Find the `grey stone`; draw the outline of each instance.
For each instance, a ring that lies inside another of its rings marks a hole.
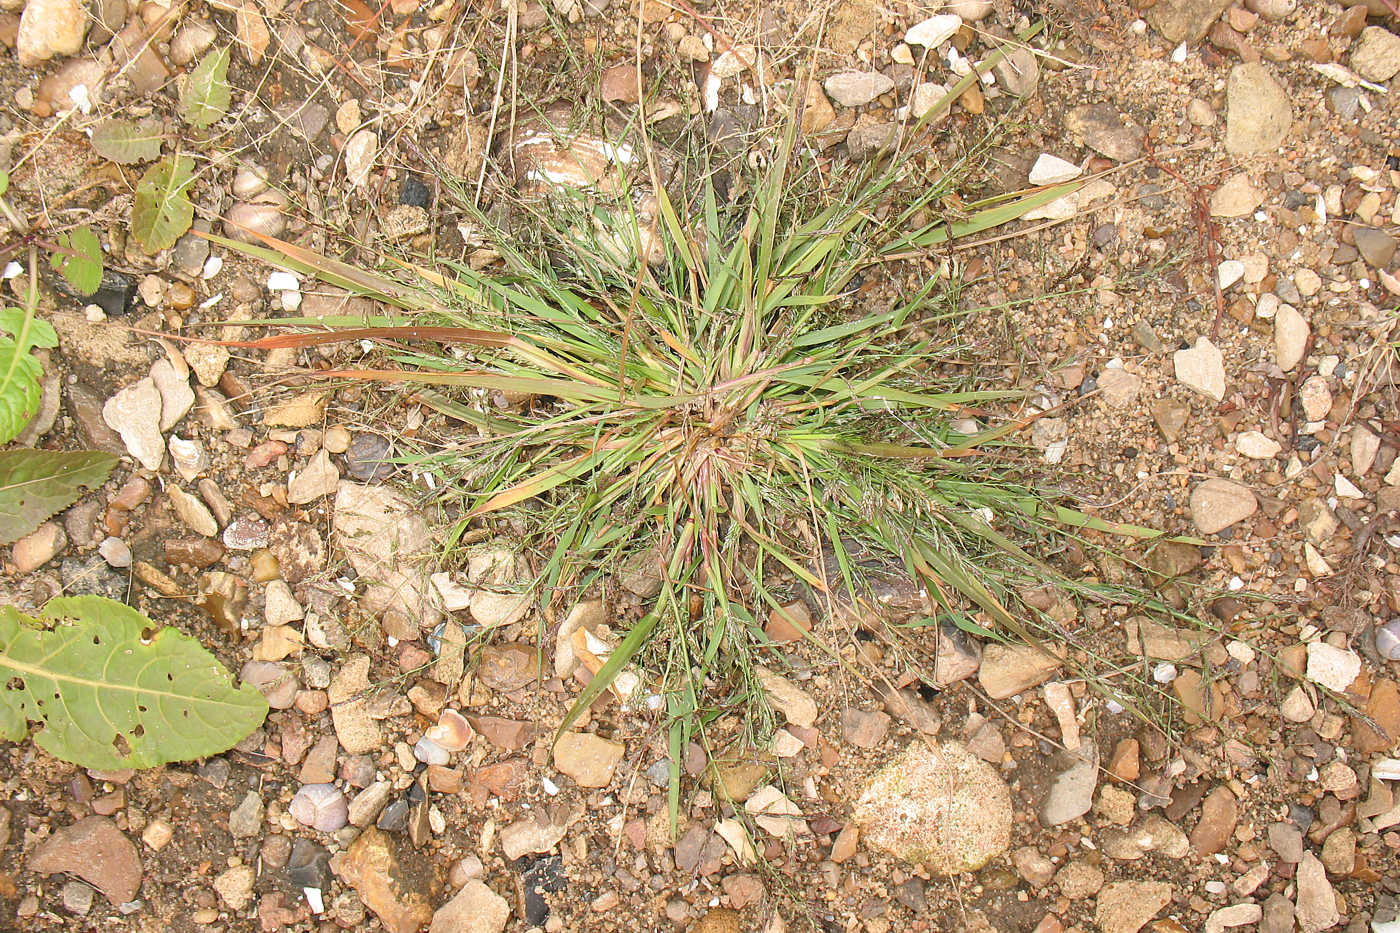
[[[895,142],[899,128],[897,123],[877,119],[863,114],[849,132],[846,139],[847,150],[852,160],[857,162],[871,159]]]
[[[998,83],[1009,93],[1018,97],[1026,97],[1033,93],[1039,84],[1040,68],[1036,54],[1023,46],[1016,46],[1008,49],[1005,55],[993,68],[993,73]]]
[[[230,812],[228,823],[230,832],[236,839],[256,836],[261,826],[264,813],[264,804],[257,792],[250,790],[238,806]]]
[[[393,444],[389,439],[378,434],[367,432],[360,432],[355,435],[345,453],[346,472],[354,479],[367,483],[381,481],[388,477],[398,466],[388,460],[394,456]]]
[[[1097,749],[1091,742],[1081,755],[1073,756],[1070,765],[1056,775],[1040,807],[1039,815],[1042,825],[1051,826],[1069,822],[1083,815],[1091,809],[1098,776]]]
[[[832,75],[826,79],[823,86],[826,92],[837,104],[847,107],[858,107],[869,103],[894,88],[894,80],[880,72],[846,71]]]
[[[77,916],[84,916],[91,910],[96,892],[92,887],[81,881],[74,880],[66,883],[62,887],[60,896],[65,910]]]

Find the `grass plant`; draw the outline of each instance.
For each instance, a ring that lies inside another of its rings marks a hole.
[[[633,622],[568,714],[561,731],[630,665],[641,663],[664,713],[673,763],[708,724],[728,710],[746,714],[760,690],[755,672],[765,616],[787,598],[774,581],[803,587],[830,611],[867,604],[866,573],[876,565],[902,573],[923,587],[928,616],[1039,643],[1039,614],[1020,599],[1025,588],[1052,585],[1075,599],[1138,600],[1128,589],[1072,580],[1044,559],[1086,530],[1150,538],[1148,529],[1113,525],[1066,505],[1063,497],[1039,486],[1002,446],[1028,422],[1007,416],[990,427],[967,432],[967,418],[990,422],[1017,394],[949,378],[939,363],[957,352],[962,308],[949,277],[924,274],[920,285],[869,301],[859,286],[951,239],[999,227],[1074,189],[1075,182],[951,209],[961,166],[929,171],[902,149],[855,171],[836,189],[805,163],[792,119],[761,167],[726,200],[700,158],[663,180],[653,157],[628,181],[655,196],[651,215],[634,208],[640,199],[573,192],[519,206],[526,219],[507,234],[479,213],[474,219],[501,261],[480,271],[465,262],[391,263],[371,272],[282,241],[225,245],[387,303],[393,312],[371,320],[289,320],[317,330],[257,340],[263,347],[369,340],[385,348],[389,364],[320,374],[408,385],[418,400],[470,428],[459,442],[424,452],[414,463],[463,502],[458,532],[499,515],[518,516],[522,548],[539,553],[538,597],[558,604],[624,566],[644,566],[661,581],[654,602]],[[677,806],[678,764],[673,764],[671,811]]]

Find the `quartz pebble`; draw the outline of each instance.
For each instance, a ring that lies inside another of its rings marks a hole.
[[[1050,185],[1071,180],[1082,174],[1082,170],[1076,165],[1063,159],[1047,153],[1042,153],[1037,158],[1029,173],[1028,180],[1033,185]]]
[[[1319,375],[1308,377],[1299,389],[1299,400],[1309,421],[1320,421],[1325,418],[1332,408],[1333,400],[1332,394],[1326,378]]]
[[[288,805],[288,812],[300,823],[322,832],[334,832],[345,826],[348,821],[347,803],[343,793],[334,784],[307,784],[300,789]]]
[[[1262,460],[1272,459],[1282,451],[1282,447],[1278,442],[1259,431],[1244,431],[1235,438],[1235,449],[1242,455],[1251,459]]]
[[[1178,350],[1173,356],[1176,379],[1189,388],[1217,402],[1222,401],[1227,387],[1222,354],[1207,337],[1201,335],[1190,349]]]
[[[911,27],[905,34],[905,43],[933,48],[940,46],[954,35],[962,26],[962,17],[950,13],[937,15],[924,20]]]
[[[1349,650],[1335,647],[1324,642],[1313,642],[1308,645],[1306,675],[1308,679],[1336,692],[1345,692],[1361,673],[1361,659],[1356,653]]]

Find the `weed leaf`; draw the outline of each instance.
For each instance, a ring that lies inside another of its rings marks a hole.
[[[0,336],[0,443],[7,443],[19,434],[38,411],[41,398],[40,378],[43,371],[38,360],[28,352],[28,347],[21,348],[14,339]]]
[[[189,124],[198,129],[204,129],[221,119],[227,112],[232,98],[227,76],[230,59],[230,47],[226,46],[207,54],[190,74],[182,92],[180,100],[181,116]]]
[[[27,334],[24,338],[27,348],[34,347],[49,349],[58,346],[58,335],[51,324],[36,317],[30,319]],[[17,307],[0,308],[0,330],[19,340],[24,332],[25,322],[25,310]]]
[[[269,706],[252,685],[233,686],[229,672],[198,642],[168,626],[150,639],[143,637],[156,623],[122,603],[94,595],[53,599],[36,620],[8,606],[0,608],[0,728],[0,738],[16,742],[25,737],[30,720],[43,725],[34,740],[42,749],[65,761],[93,769],[142,768],[218,754],[242,740],[264,720]]]
[[[189,229],[193,221],[193,206],[188,193],[193,183],[194,160],[186,156],[167,156],[149,168],[139,182],[131,213],[131,230],[147,254],[153,254],[174,244],[179,237]]]
[[[124,165],[153,160],[159,157],[163,138],[159,122],[155,120],[145,120],[138,124],[122,119],[108,119],[93,128],[90,140],[93,149],[101,156],[113,162]]]
[[[95,488],[104,482],[117,462],[117,457],[108,453],[92,451],[66,452],[24,449],[0,452],[0,545],[10,544],[37,528],[47,518],[76,501],[83,488]]]
[[[95,295],[101,284],[103,271],[101,245],[97,236],[90,227],[82,226],[59,236],[56,241],[60,247],[71,252],[55,252],[51,259],[53,269],[62,275],[75,290],[84,295]]]

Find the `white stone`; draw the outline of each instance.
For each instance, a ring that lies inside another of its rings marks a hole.
[[[1080,201],[1080,192],[1071,192],[1048,203],[1032,209],[1022,216],[1024,221],[1048,220],[1056,221],[1070,219],[1078,213]]]
[[[340,476],[339,470],[331,460],[328,452],[323,449],[313,456],[305,468],[292,477],[288,484],[288,500],[295,504],[306,504],[337,491]]]
[[[161,398],[159,427],[162,432],[168,431],[181,421],[193,406],[195,401],[195,396],[188,382],[188,372],[179,373],[168,359],[160,359],[152,367],[150,375]]]
[[[1309,421],[1320,421],[1325,418],[1332,408],[1333,398],[1326,379],[1320,376],[1313,376],[1305,380],[1299,391],[1299,400]]]
[[[1316,641],[1308,644],[1306,674],[1308,679],[1336,692],[1345,692],[1360,673],[1362,664],[1359,655],[1347,649],[1338,648],[1321,641]]]
[[[1176,377],[1178,381],[1189,388],[1218,402],[1223,400],[1226,388],[1223,358],[1220,352],[1206,336],[1200,336],[1191,349],[1176,351],[1173,356]]]
[[[119,391],[104,404],[103,420],[120,435],[129,453],[145,467],[153,471],[159,470],[165,458],[165,442],[160,430],[161,397],[153,379],[147,377]]]
[[[1364,499],[1365,495],[1355,484],[1344,475],[1341,472],[1334,474],[1334,489],[1339,497],[1355,499]]]
[[[952,37],[962,26],[962,17],[952,14],[939,14],[924,20],[909,29],[905,36],[905,42],[912,45],[936,48]]]
[[[1041,153],[1029,172],[1028,181],[1033,185],[1051,185],[1071,180],[1079,176],[1083,172],[1080,167],[1063,159],[1047,153]]]
[[[1239,260],[1225,260],[1220,263],[1217,271],[1219,287],[1223,292],[1244,278],[1245,268],[1244,263]]]
[[[78,0],[29,0],[25,5],[19,21],[15,42],[19,64],[28,69],[50,58],[74,55],[80,51],[89,27],[86,5]],[[18,9],[18,5],[6,4],[6,9]]]
[[[879,72],[847,71],[835,74],[827,78],[823,85],[826,92],[834,101],[844,107],[858,107],[869,103],[895,87],[893,79]]]
[[[472,591],[447,572],[438,572],[430,575],[430,581],[442,602],[442,606],[446,611],[453,612],[469,608],[471,603]]]
[[[1251,459],[1265,460],[1274,458],[1281,452],[1282,448],[1279,442],[1258,431],[1252,430],[1243,432],[1235,438],[1235,447],[1237,452]]]
[[[284,580],[272,580],[267,584],[265,595],[264,618],[268,626],[282,625],[305,618],[303,609],[293,594],[289,585]]]
[[[1312,699],[1301,685],[1295,685],[1283,701],[1280,707],[1280,713],[1288,722],[1300,723],[1309,721],[1316,712],[1316,708]]]
[[[1220,478],[1211,478],[1198,485],[1192,492],[1189,505],[1192,518],[1198,529],[1205,534],[1214,534],[1254,514],[1258,506],[1257,499],[1252,490],[1240,484]]]
[[[300,291],[300,281],[296,275],[282,270],[277,270],[270,273],[267,280],[266,286],[269,292]]]
[[[760,684],[766,692],[773,707],[783,714],[789,722],[802,728],[811,728],[819,715],[819,708],[811,696],[787,679],[763,667],[757,667],[757,673]]]
[[[754,818],[755,823],[761,828],[775,837],[784,838],[793,835],[805,835],[811,832],[803,818],[801,809],[775,786],[766,785],[757,789],[744,803],[744,807]]]
[[[1304,563],[1310,574],[1315,578],[1323,578],[1329,576],[1333,573],[1333,569],[1320,552],[1311,542],[1304,542]]]
[[[352,186],[363,187],[367,184],[378,150],[378,139],[373,129],[362,129],[353,135],[346,143],[343,154],[347,179]]]

